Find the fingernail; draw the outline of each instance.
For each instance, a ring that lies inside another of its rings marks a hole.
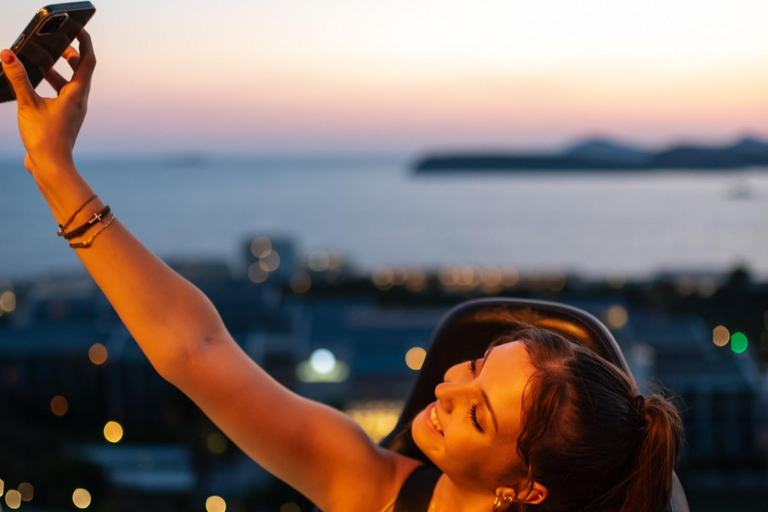
[[[2,59],[5,64],[11,64],[15,61],[14,55],[10,52],[8,52],[3,55]]]

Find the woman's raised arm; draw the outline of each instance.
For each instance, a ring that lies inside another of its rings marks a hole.
[[[399,456],[378,447],[350,417],[331,407],[299,396],[278,383],[246,355],[228,332],[214,306],[203,293],[144,247],[115,217],[97,229],[104,229],[89,247],[74,249],[158,373],[192,399],[224,433],[256,462],[327,511],[378,510],[397,488],[391,486],[396,477],[405,479],[404,466],[394,463]],[[81,56],[71,47],[64,55],[75,70],[70,83],[53,71],[45,77],[59,93],[57,99],[42,98],[35,93],[21,64],[9,50],[0,51],[0,59],[17,96],[19,128],[26,150],[25,164],[47,201],[58,224],[63,225],[94,193],[75,169],[71,152],[84,117],[95,59],[88,35],[83,31],[79,36]],[[98,197],[77,214],[69,230],[84,223],[106,205]],[[93,237],[92,229],[70,241],[76,242]]]
[[[223,329],[221,318],[210,300],[196,287],[174,271],[139,242],[118,219],[108,215],[98,224],[80,236],[69,239],[70,243],[83,242],[104,228],[88,247],[73,249],[156,370],[164,377],[177,370],[215,333]],[[84,30],[79,34],[80,54],[71,46],[63,55],[75,71],[69,83],[53,70],[45,77],[58,92],[58,98],[42,98],[34,91],[22,64],[10,50],[3,50],[0,56],[3,68],[17,96],[19,130],[27,153],[24,163],[46,200],[57,223],[62,225],[95,193],[77,171],[72,158],[72,149],[86,113],[91,79],[96,61],[90,38]],[[67,231],[83,224],[104,208],[102,198],[97,198],[86,205],[73,219]]]

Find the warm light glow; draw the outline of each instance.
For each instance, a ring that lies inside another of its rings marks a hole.
[[[57,416],[64,416],[68,411],[68,402],[66,398],[59,395],[53,397],[50,405],[52,413]]]
[[[353,420],[357,422],[374,442],[378,442],[384,437],[389,434],[396,425],[404,405],[402,401],[377,401],[354,402],[349,404],[345,409],[345,413],[349,415]]]
[[[330,263],[330,256],[328,252],[323,250],[315,250],[310,253],[307,258],[307,265],[310,270],[317,272],[322,272],[326,271],[329,267]]]
[[[89,358],[92,363],[96,365],[101,365],[105,363],[108,356],[108,352],[105,346],[100,343],[96,343],[90,347],[89,352]]]
[[[702,278],[698,284],[698,294],[703,298],[708,298],[712,296],[717,290],[717,284],[714,279],[708,278]]]
[[[16,297],[14,292],[10,291],[5,291],[0,297],[0,308],[5,312],[9,313],[14,311],[16,307]]]
[[[18,490],[9,489],[5,495],[5,499],[7,506],[11,509],[18,509],[21,505],[21,495]]]
[[[291,502],[287,502],[280,506],[279,512],[301,512],[301,510],[297,503]]]
[[[716,346],[723,347],[729,342],[730,338],[730,332],[725,326],[719,325],[713,329],[713,342]]]
[[[268,250],[263,252],[259,257],[259,265],[261,269],[267,272],[273,272],[279,267],[280,263],[280,259],[279,255],[276,251],[272,250]]]
[[[405,361],[407,366],[412,370],[416,371],[420,370],[426,357],[426,350],[421,347],[413,347],[406,352]]]
[[[224,499],[218,496],[210,496],[206,501],[205,507],[207,512],[226,512],[226,503]]]
[[[384,265],[383,267],[376,267],[373,271],[372,276],[372,280],[374,284],[378,289],[385,290],[391,288],[395,283],[395,275],[393,269]]]
[[[91,503],[91,497],[90,493],[86,490],[82,488],[77,488],[73,493],[72,499],[75,506],[80,509],[85,509],[89,507]]]
[[[23,482],[18,485],[18,490],[21,495],[21,501],[28,502],[32,501],[34,494],[34,488],[29,482]]]
[[[112,443],[118,443],[122,439],[123,435],[123,428],[118,422],[110,421],[105,425],[103,433],[106,440]]]
[[[628,314],[625,308],[619,305],[614,305],[607,310],[606,315],[606,322],[609,328],[619,329],[625,326],[628,320]]]
[[[290,281],[290,286],[293,291],[298,294],[302,294],[306,292],[310,289],[311,285],[311,278],[308,273],[303,271],[299,271],[294,273]]]
[[[270,239],[266,237],[257,237],[252,241],[251,246],[251,252],[253,256],[258,258],[262,254],[272,249],[272,245]]]
[[[519,274],[516,268],[512,266],[503,266],[501,270],[502,272],[502,280],[501,284],[505,287],[514,287],[519,281]]]
[[[248,271],[248,275],[250,280],[254,283],[258,284],[263,282],[269,277],[269,272],[264,270],[261,266],[259,262],[255,262],[249,265]]]
[[[1,478],[0,480],[0,497],[2,497],[4,493],[4,482]]]
[[[228,446],[228,441],[226,437],[222,434],[218,432],[214,432],[208,435],[207,442],[207,446],[210,451],[215,454],[221,454],[225,452]]]
[[[735,353],[740,354],[746,351],[748,344],[748,340],[746,336],[741,332],[735,332],[731,337],[731,350]]]
[[[546,279],[545,285],[547,289],[557,292],[561,291],[565,287],[566,283],[566,276],[562,274],[554,274]]]

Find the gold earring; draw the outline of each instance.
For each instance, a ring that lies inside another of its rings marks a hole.
[[[502,497],[501,495],[497,495],[494,502],[493,508],[493,512],[498,512],[501,510],[505,503],[512,503],[516,502],[516,497],[506,495]]]

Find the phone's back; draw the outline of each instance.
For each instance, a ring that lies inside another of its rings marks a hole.
[[[39,10],[35,16],[11,48],[25,66],[32,86],[36,87],[75,38],[95,12],[94,6],[89,2],[75,2],[47,6]],[[14,100],[15,96],[13,90],[0,67],[0,102]]]

